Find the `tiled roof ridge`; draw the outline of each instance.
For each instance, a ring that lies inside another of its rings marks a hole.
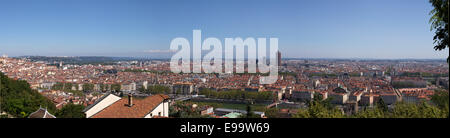
[[[143,99],[137,99],[135,100],[140,102],[135,102],[135,105],[132,107],[128,107],[129,108],[136,108],[132,110],[143,110],[138,108],[136,104],[148,104],[152,105],[151,109],[146,109],[144,110],[149,110],[150,112],[145,111],[143,115],[143,116],[136,114],[138,115],[133,117],[143,117],[144,117],[154,110],[155,108],[159,106],[162,101],[163,103],[165,99],[168,99],[168,96],[163,94],[157,94],[155,95],[149,96]],[[121,98],[121,99],[102,109],[102,110],[91,116],[93,118],[97,118],[94,116],[97,116],[106,110],[110,110],[107,112],[111,112],[111,110],[115,110],[110,108],[117,108],[118,110],[122,110],[119,108],[122,108],[122,105],[114,105],[126,102],[127,99]],[[149,99],[157,100],[158,104],[154,103],[148,102]],[[102,114],[99,118],[106,118],[104,117],[100,117],[106,114]],[[127,110],[129,109],[124,109]],[[130,117],[129,115],[128,117]],[[130,116],[132,117],[134,116]],[[127,118],[126,116],[125,118]],[[154,104],[156,105],[153,105]]]

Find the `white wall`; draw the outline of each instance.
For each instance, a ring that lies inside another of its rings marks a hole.
[[[152,111],[143,118],[152,118],[154,116],[158,116],[158,113],[161,112],[161,116],[165,117],[169,117],[169,103],[167,102],[163,102],[161,103]]]
[[[108,96],[103,99],[103,100],[99,102],[94,106],[90,108],[90,109],[85,112],[87,118],[90,118],[92,116],[105,108],[110,105],[121,99],[121,98],[112,94],[109,94]]]

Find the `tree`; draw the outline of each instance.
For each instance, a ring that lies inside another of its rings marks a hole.
[[[119,84],[112,84],[111,86],[111,90],[117,92],[121,90],[121,85]]]
[[[448,114],[435,106],[432,106],[424,102],[417,104],[400,102],[398,104],[397,102],[392,113],[392,117],[397,118],[443,118],[448,117]]]
[[[436,105],[442,110],[443,110],[444,113],[447,114],[447,118],[449,118],[449,92],[447,91],[441,90],[437,90],[435,94],[431,96],[431,101]]]
[[[376,108],[365,108],[361,111],[353,115],[352,117],[359,118],[387,118],[387,114],[386,116],[385,113],[381,110],[379,108],[375,107]]]
[[[58,82],[52,86],[52,90],[63,90],[64,84],[59,82]]]
[[[378,106],[379,110],[386,112],[388,111],[388,108],[383,99],[383,98],[380,97],[380,98],[377,103],[377,108]]]
[[[151,94],[161,94],[168,93],[170,90],[170,88],[166,86],[162,85],[151,85],[153,86],[148,86],[146,90],[144,87],[142,87],[138,90],[142,92],[144,93]]]
[[[299,109],[297,113],[292,116],[295,118],[341,118],[346,116],[342,113],[342,111],[336,108],[331,106],[327,106],[327,104],[323,102],[330,102],[328,101],[323,101],[311,100],[308,105],[308,109]]]
[[[94,84],[86,83],[82,85],[84,91],[92,91],[94,88]]]
[[[435,30],[435,35],[433,38],[435,45],[434,49],[437,50],[442,50],[448,48],[449,48],[449,35],[448,30],[450,29],[448,25],[449,19],[448,15],[449,13],[448,9],[449,1],[447,0],[430,0],[429,2],[431,3],[434,8],[430,13],[433,16],[430,18],[431,26],[432,30]],[[450,57],[448,57],[446,62],[450,63]]]
[[[0,112],[5,112],[15,117],[27,117],[31,113],[35,111],[41,107],[47,108],[49,112],[53,114],[57,110],[53,102],[45,97],[35,90],[32,90],[27,82],[22,80],[15,80],[9,78],[0,71],[0,102],[1,108]]]
[[[261,117],[256,114],[254,114],[250,104],[247,104],[246,111],[247,113],[246,114],[242,114],[237,118],[259,118]]]
[[[103,92],[107,91],[106,90],[106,88],[105,84],[100,84],[100,90]]]
[[[252,118],[254,115],[251,109],[251,106],[249,105],[248,104],[246,110],[247,108],[246,112],[247,111],[246,117],[248,118]]]
[[[269,118],[280,118],[279,113],[278,115],[279,110],[275,108],[268,108],[270,109],[265,109],[264,113],[265,111],[265,116]]]
[[[83,112],[84,106],[82,105],[77,105],[70,103],[69,103],[62,108],[56,112],[55,116],[58,118],[85,118],[85,114]]]
[[[431,101],[435,104],[441,108],[445,108],[445,106],[449,107],[449,92],[447,91],[440,90],[436,90],[435,94],[431,96]]]
[[[72,86],[74,85],[72,83],[64,83],[64,87],[63,88],[64,88],[64,90],[72,90]],[[77,87],[77,86],[76,86]],[[78,88],[77,88],[78,89]]]
[[[189,104],[182,102],[178,102],[173,105],[174,106],[169,107],[169,115],[170,117],[183,118],[204,118],[208,116],[202,116],[199,111],[195,108],[192,108],[191,104]]]

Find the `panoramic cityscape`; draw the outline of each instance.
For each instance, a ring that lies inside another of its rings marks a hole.
[[[403,1],[328,1],[324,2],[300,1],[262,1],[258,4],[250,0],[239,4],[235,1],[210,1],[196,0],[191,2],[179,1],[99,1],[72,1],[65,3],[58,1],[35,2],[0,1],[0,16],[5,22],[0,22],[0,69],[1,73],[0,96],[0,115],[1,119],[12,118],[445,118],[449,118],[448,0],[408,1],[402,6]],[[322,6],[325,10],[315,13],[314,9]],[[273,82],[266,79],[274,76]]]

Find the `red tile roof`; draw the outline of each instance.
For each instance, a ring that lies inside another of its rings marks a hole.
[[[143,99],[133,99],[133,106],[129,107],[128,104],[128,100],[127,98],[123,98],[109,106],[104,109],[98,113],[92,116],[92,118],[142,118],[146,115],[148,114],[161,103],[164,101],[164,100],[170,98],[166,95],[158,94],[157,95],[149,96]]]

